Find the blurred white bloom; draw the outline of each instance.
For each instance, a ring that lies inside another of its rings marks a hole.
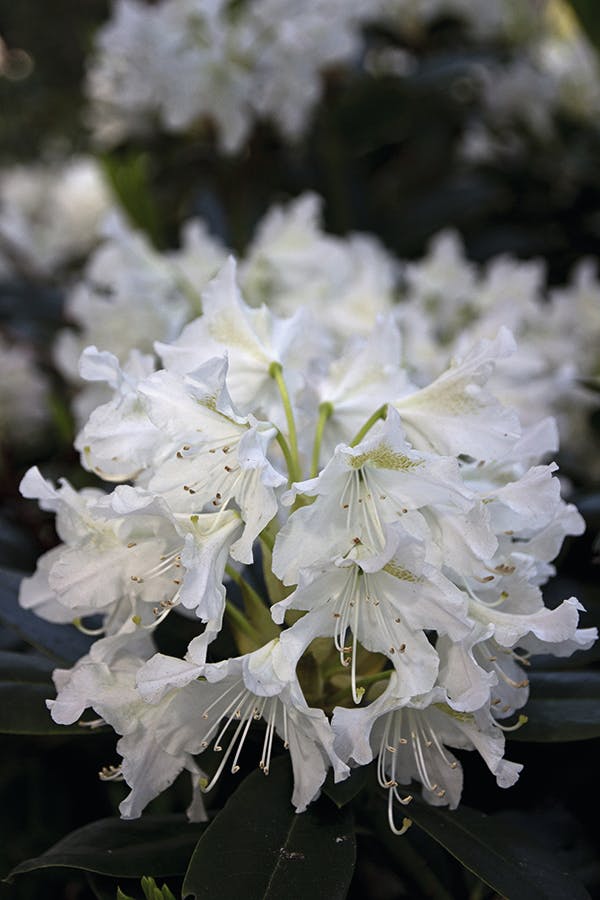
[[[101,350],[110,350],[122,364],[127,364],[130,353],[134,350],[152,354],[155,341],[168,341],[176,338],[187,321],[201,309],[200,291],[220,267],[225,257],[223,248],[205,229],[201,222],[189,221],[183,232],[183,248],[164,255],[152,248],[146,237],[134,231],[116,215],[106,221],[103,231],[104,241],[89,260],[82,278],[70,291],[65,306],[65,314],[79,330],[67,329],[58,334],[54,350],[55,362],[66,380],[80,386],[79,359],[85,347],[93,344]],[[81,391],[75,401],[75,410],[78,421],[83,422],[96,406],[108,399],[109,393],[96,385]]]
[[[63,267],[82,259],[98,240],[98,229],[103,218],[112,204],[112,199],[98,165],[92,158],[75,157],[60,164],[17,166],[0,171],[0,267],[6,272],[30,272],[37,276],[51,276]]]
[[[60,331],[54,347],[55,362],[65,378],[80,389],[73,403],[77,422],[82,425],[95,408],[108,400],[109,394],[96,377],[83,390],[78,363],[83,349],[91,345],[112,352],[122,367],[133,372],[138,364],[129,356],[134,349],[145,354],[158,352],[169,369],[181,372],[190,371],[232,341],[232,333],[221,343],[207,332],[223,331],[225,314],[236,320],[235,289],[226,285],[226,274],[206,292],[205,288],[226,259],[226,250],[200,220],[190,220],[182,227],[182,247],[164,254],[153,249],[143,234],[134,231],[117,215],[110,217],[103,226],[103,243],[92,255],[80,280],[71,288],[66,303],[66,314],[76,327]],[[320,198],[307,193],[284,206],[275,206],[265,214],[238,272],[245,300],[252,306],[268,306],[261,311],[247,308],[235,326],[243,330],[242,319],[253,321],[257,333],[243,353],[239,341],[234,355],[230,352],[229,384],[235,401],[242,405],[269,381],[268,364],[261,367],[261,380],[247,380],[248,353],[256,357],[254,363],[282,361],[291,353],[307,356],[297,337],[309,314],[329,329],[337,347],[349,337],[366,334],[373,327],[377,314],[391,311],[399,266],[377,240],[366,234],[340,238],[324,233],[319,218]],[[324,331],[312,349],[312,356],[324,353]],[[209,316],[187,325],[205,305]]]
[[[320,222],[320,200],[315,194],[304,194],[285,206],[274,206],[263,219],[240,267],[240,281],[247,300],[253,305],[264,303],[280,314],[290,316],[301,306],[305,307],[341,340],[371,330],[377,314],[391,310],[398,273],[398,265],[377,239],[369,235],[356,234],[341,238],[325,233]]]
[[[49,423],[50,414],[49,405],[49,383],[35,365],[33,355],[28,348],[16,344],[10,345],[0,334],[0,445],[15,447],[35,443]]]
[[[91,103],[91,120],[99,142],[112,144],[129,135],[151,131],[159,124],[168,131],[179,132],[207,120],[216,128],[220,147],[226,152],[238,152],[258,118],[269,118],[286,138],[297,139],[305,131],[312,108],[320,97],[322,71],[333,65],[351,60],[359,49],[358,18],[360,3],[332,0],[324,5],[313,0],[260,0],[233,8],[223,0],[164,0],[151,6],[138,0],[117,0],[113,17],[97,35],[95,58],[88,74],[88,92]]]
[[[422,260],[406,265],[404,298],[397,307],[396,315],[402,338],[404,361],[416,384],[425,384],[437,375],[453,357],[462,355],[475,340],[491,338],[505,324],[518,338],[517,352],[505,360],[498,360],[492,384],[494,392],[505,403],[517,409],[524,425],[529,426],[548,416],[557,416],[563,437],[563,446],[569,453],[573,435],[585,434],[587,416],[597,402],[594,394],[580,386],[579,379],[594,378],[600,370],[597,348],[600,331],[600,290],[592,263],[582,263],[575,272],[571,287],[547,293],[543,265],[540,261],[522,261],[506,256],[495,257],[484,267],[477,267],[467,260],[463,246],[456,234],[444,232],[432,240],[429,251]],[[593,443],[589,434],[580,444],[580,453]]]

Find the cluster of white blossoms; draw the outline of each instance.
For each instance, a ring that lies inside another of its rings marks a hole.
[[[238,269],[239,282],[246,302],[255,308],[264,303],[278,316],[290,316],[304,306],[330,337],[333,349],[340,350],[348,339],[366,336],[378,315],[393,314],[402,335],[402,363],[415,383],[423,386],[440,375],[453,358],[481,338],[492,338],[503,324],[518,338],[518,352],[496,364],[492,390],[504,402],[515,407],[526,425],[550,415],[557,417],[563,445],[576,465],[597,472],[589,426],[589,413],[598,406],[598,393],[583,385],[600,377],[600,286],[593,263],[585,260],[577,266],[570,284],[560,289],[547,290],[543,263],[498,255],[482,268],[468,259],[458,234],[449,231],[438,234],[421,260],[408,263],[396,259],[372,235],[358,234],[340,237],[325,233],[320,222],[320,200],[315,194],[305,194],[285,205],[271,208],[260,223]],[[113,388],[102,381],[82,383],[78,360],[87,345],[114,353],[124,371],[138,378],[158,343],[172,342],[201,310],[201,291],[227,259],[227,250],[198,219],[184,225],[180,249],[162,254],[115,216],[105,223],[103,244],[92,254],[84,274],[68,293],[65,313],[78,329],[69,328],[60,333],[53,352],[59,372],[78,389],[73,403],[76,420],[82,425],[94,408],[108,399]],[[193,329],[182,339],[194,347]],[[565,345],[565,329],[571,338]]]
[[[518,122],[544,137],[549,135],[556,112],[561,110],[576,118],[594,119],[600,109],[599,68],[596,54],[564,0],[487,0],[475,3],[464,0],[377,0],[368,4],[355,0],[247,0],[233,4],[224,0],[162,0],[151,5],[143,0],[116,0],[111,19],[100,29],[88,73],[87,89],[90,102],[90,121],[99,142],[108,146],[132,135],[143,135],[160,128],[169,132],[187,131],[209,122],[216,130],[221,151],[235,153],[243,146],[257,120],[270,120],[286,140],[295,141],[305,133],[313,109],[321,97],[323,74],[333,67],[358,69],[364,62],[369,73],[402,74],[416,65],[411,49],[415,38],[440,20],[448,17],[460,21],[474,39],[514,49],[517,55],[492,65],[474,64],[469,69],[489,118],[496,128]],[[465,156],[486,156],[493,150],[493,138],[484,121],[465,137]],[[365,26],[379,25],[407,44],[403,50],[394,45],[366,52]],[[404,60],[398,69],[398,55]]]
[[[513,60],[484,67],[475,65],[471,73],[479,89],[483,105],[484,117],[467,128],[459,151],[464,159],[477,162],[492,160],[496,157],[514,154],[522,149],[521,132],[527,133],[546,142],[554,136],[557,116],[561,115],[575,122],[595,123],[600,112],[600,62],[596,51],[583,33],[570,8],[562,3],[549,3],[542,25]]]
[[[356,25],[361,4],[355,0],[256,0],[234,4],[224,0],[163,0],[151,5],[141,0],[116,0],[111,20],[98,32],[95,57],[88,72],[88,93],[92,104],[91,119],[98,140],[109,145],[129,135],[152,131],[157,124],[169,132],[184,131],[208,119],[217,129],[221,150],[231,153],[241,149],[256,119],[271,119],[286,138],[297,139],[305,129],[310,114],[321,93],[321,71],[356,57],[360,45]]]
[[[493,391],[503,402],[516,408],[523,424],[530,425],[540,418],[552,415],[557,419],[564,449],[575,464],[585,467],[592,476],[599,472],[595,441],[590,431],[589,416],[599,403],[599,392],[590,385],[600,378],[600,283],[593,260],[583,260],[577,265],[567,286],[553,289],[546,288],[544,263],[538,260],[520,261],[508,255],[496,256],[481,268],[468,259],[459,236],[454,231],[444,231],[432,239],[428,251],[420,261],[406,264],[403,269],[402,299],[396,308],[396,318],[403,335],[403,361],[416,383],[425,384],[440,374],[454,356],[460,355],[476,340],[493,336],[501,325],[507,326],[518,340],[518,350],[509,358],[498,362],[492,380]]]
[[[71,383],[80,388],[79,359],[84,348],[92,344],[115,355],[125,371],[138,372],[141,354],[152,354],[155,342],[173,341],[201,309],[200,292],[226,260],[227,250],[198,219],[184,225],[180,249],[164,255],[154,250],[143,235],[134,232],[115,215],[104,224],[104,242],[91,257],[80,281],[70,290],[65,307],[66,317],[79,327],[60,332],[53,355],[60,372]],[[398,265],[375,237],[357,233],[341,239],[324,232],[320,222],[320,200],[315,194],[304,194],[284,207],[276,205],[267,212],[241,262],[239,277],[246,301],[254,307],[266,303],[273,312],[287,317],[304,305],[333,333],[337,345],[354,334],[364,334],[373,326],[377,314],[391,310],[398,274]],[[83,423],[93,408],[110,396],[104,383],[89,384],[75,397],[74,410],[77,421]]]
[[[406,805],[410,781],[420,782],[427,802],[457,807],[463,772],[453,750],[477,750],[501,787],[513,785],[521,766],[504,759],[504,734],[528,699],[526,667],[532,654],[568,655],[593,643],[595,629],[578,629],[580,603],[572,596],[552,610],[544,605],[541,590],[565,536],[583,531],[578,510],[561,500],[555,465],[538,463],[556,448],[556,429],[550,419],[522,429],[516,412],[501,405],[487,387],[496,365],[515,350],[507,329],[476,343],[428,385],[418,387],[402,364],[401,336],[392,314],[380,315],[368,335],[352,337],[340,353],[338,336],[305,307],[288,317],[243,301],[234,260],[230,258],[201,292],[202,314],[186,326],[178,340],[156,344],[162,367],[140,353],[136,369],[122,367],[114,353],[88,346],[81,359],[82,377],[111,386],[113,398],[95,409],[75,441],[85,468],[113,485],[76,491],[64,480],[57,488],[33,468],[22,480],[22,493],[55,513],[61,544],[41,557],[36,573],[22,583],[21,604],[53,622],[74,622],[98,638],[72,669],[55,671],[57,697],[47,702],[56,723],[78,722],[87,708],[119,734],[120,764],[103,770],[103,778],[123,779],[131,790],[120,806],[123,817],[134,817],[185,769],[195,787],[190,816],[202,816],[201,790],[209,790],[225,768],[236,774],[253,754],[266,775],[277,746],[289,750],[294,774],[292,802],[300,813],[318,795],[329,768],[337,781],[376,758],[380,784],[389,791],[389,825],[398,832],[396,804]],[[183,659],[156,652],[164,619],[181,614],[198,627]],[[220,659],[214,647],[226,621],[241,655]],[[238,584],[243,605],[237,602],[232,584]]]
[[[0,170],[0,280],[18,276],[41,278],[51,277],[64,267],[82,260],[96,243],[98,227],[113,201],[97,162],[90,157],[72,157],[65,161],[46,164],[20,165]]]

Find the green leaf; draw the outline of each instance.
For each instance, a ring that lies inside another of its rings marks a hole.
[[[262,571],[269,598],[271,604],[284,600],[295,588],[291,585],[287,586],[274,575],[272,568],[272,549],[265,542],[261,546],[261,551]]]
[[[91,638],[79,632],[74,626],[50,623],[40,618],[30,611],[20,607],[18,601],[19,586],[23,577],[22,573],[0,568],[0,622],[15,630],[24,641],[55,659],[59,663],[69,666],[88,652],[92,642]]]
[[[289,758],[281,757],[273,761],[268,778],[257,770],[244,781],[203,835],[194,852],[183,884],[183,897],[191,895],[198,900],[238,900],[242,897],[246,900],[302,900],[313,897],[341,900],[345,898],[353,873],[356,851],[352,815],[350,809],[338,810],[325,798],[313,803],[304,814],[296,814],[290,800],[293,785]]]
[[[32,653],[24,653],[9,651],[0,651],[0,681],[9,682],[18,682],[48,684],[52,684],[52,672],[55,666],[48,658]]]
[[[150,187],[151,159],[147,153],[134,152],[124,156],[106,154],[102,159],[103,171],[111,187],[134,226],[147,233],[155,245],[159,245],[162,238],[159,213]]]
[[[146,900],[175,900],[174,896],[166,884],[159,888],[156,884],[155,880],[150,877],[143,877],[141,880],[141,886]],[[126,894],[118,886],[116,900],[134,900],[136,899]]]
[[[51,679],[53,664],[45,658],[31,654],[0,651],[0,733],[7,734],[47,735],[84,734],[90,732],[79,726],[62,726],[53,722],[45,701],[55,696],[56,692]]]
[[[528,675],[531,687],[530,699],[524,710],[529,721],[520,729],[507,735],[512,740],[539,742],[555,742],[576,741],[600,737],[600,671],[571,671],[561,670],[556,672],[548,671],[532,672]]]
[[[323,786],[323,792],[340,808],[344,806],[352,800],[362,789],[366,783],[369,775],[369,766],[362,766],[352,770],[350,777],[336,784],[333,779],[333,772],[330,770]]]
[[[190,855],[205,825],[197,823],[189,823],[184,815],[167,815],[163,816],[146,816],[136,821],[126,821],[116,818],[106,818],[87,825],[68,835],[40,856],[20,863],[10,874],[10,880],[16,875],[41,869],[56,867],[73,868],[115,877],[130,878],[140,878],[145,875],[162,876],[182,874],[186,869]]]
[[[162,888],[159,888],[156,884],[153,878],[145,876],[141,880],[141,884],[146,900],[175,900],[174,896],[166,884],[163,884]]]
[[[445,808],[431,806],[416,797],[408,808],[403,808],[403,813],[445,848],[468,869],[502,896],[508,898],[525,898],[532,900],[590,900],[589,892],[569,873],[556,867],[555,857],[528,840],[527,832],[520,832],[493,817],[461,805],[457,810],[451,811]]]
[[[246,581],[239,584],[239,585],[247,618],[259,636],[262,642],[267,643],[280,635],[280,628],[274,623],[269,609],[260,596]]]

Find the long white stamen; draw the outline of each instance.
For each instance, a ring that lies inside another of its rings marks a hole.
[[[224,754],[223,758],[213,777],[208,784],[203,789],[204,792],[208,793],[216,783],[220,776],[226,764],[234,746],[237,738],[245,723],[242,719],[239,723]],[[233,718],[232,716],[228,721],[226,726],[223,730],[222,735],[225,732]]]
[[[357,643],[357,638],[360,600],[356,594],[354,610],[354,617],[352,631],[352,655],[351,678],[353,700],[357,704],[361,702],[364,690],[357,690],[356,681],[356,668],[357,652],[358,648]]]
[[[267,726],[267,730],[265,738],[266,748],[263,746],[263,756],[261,760],[260,767],[266,776],[269,772],[271,754],[275,727],[276,699],[272,698]]]
[[[409,714],[410,728],[410,732],[412,744],[414,751],[417,768],[421,782],[428,790],[433,791],[435,790],[429,776],[426,765],[420,737],[417,731],[419,723],[414,721],[414,717]]]
[[[236,774],[239,770],[238,760],[249,730],[254,720],[254,708],[253,697],[250,703],[251,708],[247,712],[247,716],[246,725],[239,742],[238,745],[231,769],[232,774]]]

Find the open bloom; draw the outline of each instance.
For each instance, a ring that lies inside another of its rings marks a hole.
[[[253,653],[214,664],[197,664],[194,659],[196,647],[193,641],[188,651],[188,661],[156,655],[138,672],[138,685],[141,695],[150,703],[159,704],[174,687],[176,691],[188,690],[192,683],[203,706],[200,720],[194,724],[193,753],[202,753],[214,741],[213,750],[223,755],[216,772],[203,790],[210,790],[228,763],[233,774],[240,770],[239,761],[248,732],[254,723],[262,719],[266,724],[259,768],[268,775],[275,733],[279,736],[290,753],[294,775],[292,802],[299,813],[318,796],[329,767],[333,765],[336,782],[348,776],[349,770],[333,750],[333,733],[325,715],[321,710],[308,707],[296,678],[283,676],[283,652],[277,638]]]
[[[390,827],[399,834],[407,828],[397,829],[395,825],[394,800],[406,807],[413,797],[399,787],[415,781],[421,783],[424,797],[431,805],[447,805],[454,809],[458,805],[462,790],[463,775],[461,766],[448,747],[478,751],[501,787],[510,787],[517,779],[523,766],[504,760],[504,735],[485,707],[472,713],[458,713],[448,705],[443,689],[438,687],[426,695],[407,702],[399,700],[396,693],[396,677],[392,676],[387,691],[368,707],[359,709],[336,708],[332,722],[336,737],[336,747],[342,758],[349,759],[360,765],[367,764],[376,756],[379,784],[388,790],[388,814]]]

